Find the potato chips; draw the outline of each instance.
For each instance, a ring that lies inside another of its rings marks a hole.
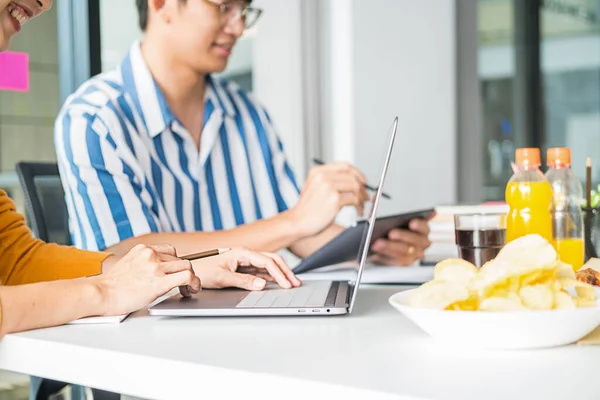
[[[527,235],[506,245],[494,260],[489,262],[479,270],[473,265],[461,259],[448,259],[436,265],[433,280],[419,287],[410,295],[410,305],[417,307],[444,310],[481,311],[539,310],[570,309],[578,307],[591,307],[596,305],[596,290],[590,285],[576,280],[572,267],[559,261],[553,246],[539,235]]]

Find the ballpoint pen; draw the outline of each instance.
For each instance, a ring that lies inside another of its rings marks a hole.
[[[313,162],[318,165],[325,165],[325,163],[324,162],[320,160],[315,158],[314,160],[313,158]],[[367,184],[365,184],[365,188],[372,191],[377,191],[377,188],[371,186]],[[392,199],[390,198],[392,197],[384,192],[382,193],[382,197],[386,198],[387,199]]]

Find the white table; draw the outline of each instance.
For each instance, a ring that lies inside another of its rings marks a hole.
[[[175,319],[135,315],[119,325],[67,326],[6,336],[0,343],[0,368],[99,388],[144,398],[213,399],[229,398],[293,399],[350,398],[379,399],[570,399],[600,399],[600,347],[571,346],[549,350],[488,352],[448,348],[433,341],[388,305],[387,298],[403,287],[362,287],[354,315],[334,317],[262,318],[215,318]]]

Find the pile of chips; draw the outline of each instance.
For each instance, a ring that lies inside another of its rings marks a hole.
[[[410,304],[415,307],[443,310],[480,311],[549,310],[596,306],[596,292],[593,286],[575,279],[575,274],[572,267],[559,261],[555,250],[551,244],[539,235],[529,235],[511,242],[505,246],[496,258],[479,269],[469,262],[459,259],[450,259],[442,261],[435,266],[434,280],[424,284],[414,291],[410,297]]]

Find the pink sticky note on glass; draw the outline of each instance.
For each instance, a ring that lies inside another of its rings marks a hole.
[[[20,91],[25,92],[29,90],[29,56],[27,53],[9,52],[0,53],[0,90]]]

